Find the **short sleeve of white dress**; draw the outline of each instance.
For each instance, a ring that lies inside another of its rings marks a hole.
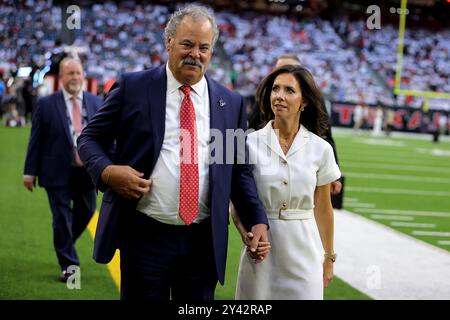
[[[337,180],[341,177],[341,173],[339,168],[335,160],[332,147],[328,142],[324,141],[323,153],[319,169],[317,172],[317,186],[322,186]]]

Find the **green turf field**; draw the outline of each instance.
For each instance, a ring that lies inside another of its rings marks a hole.
[[[52,243],[51,215],[45,191],[38,187],[32,194],[22,186],[23,165],[29,132],[29,128],[24,129],[0,127],[0,170],[1,174],[0,185],[0,244],[0,299],[119,299],[118,291],[105,265],[95,264],[92,258],[92,252],[93,242],[88,232],[85,232],[78,242],[77,247],[81,263],[81,290],[70,290],[63,284],[57,281],[59,270]],[[224,287],[218,286],[216,294],[216,299],[233,299],[234,295],[237,267],[242,242],[233,226],[230,233],[230,241],[227,268],[226,282]],[[326,299],[369,299],[365,295],[355,290],[336,277],[325,293]],[[346,147],[346,139],[338,140],[343,156],[352,151],[352,141]],[[358,195],[361,202],[363,197]],[[348,192],[349,197],[354,195]]]
[[[1,175],[0,184],[0,224],[1,228],[0,237],[0,299],[118,299],[117,290],[105,266],[96,264],[92,258],[92,240],[86,231],[78,241],[77,248],[81,263],[81,290],[70,290],[62,283],[58,282],[59,268],[53,248],[51,221],[51,216],[45,190],[38,188],[31,193],[22,186],[23,165],[29,133],[29,129],[11,128],[0,127],[0,171]]]
[[[340,167],[346,178],[344,205],[345,209],[382,223],[399,231],[422,240],[446,250],[450,250],[450,142],[441,140],[438,144],[431,142],[431,136],[426,140],[406,138],[388,138],[382,137],[374,138],[369,135],[359,135],[339,134],[335,136],[339,153]]]

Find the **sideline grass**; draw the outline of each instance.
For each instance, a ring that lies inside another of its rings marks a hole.
[[[60,299],[64,300],[73,299],[119,299],[118,291],[105,265],[95,264],[92,258],[93,241],[88,232],[84,233],[77,243],[77,248],[81,263],[81,290],[68,290],[64,284],[57,282],[59,270],[52,242],[51,215],[45,190],[38,188],[32,193],[28,192],[22,185],[23,166],[30,128],[6,128],[0,126],[0,172],[2,177],[0,181],[0,242],[2,246],[0,250],[0,299]],[[226,281],[225,286],[218,286],[216,292],[216,299],[230,300],[234,298],[236,276],[241,246],[241,241],[235,227],[231,224]],[[336,277],[325,293],[326,299],[370,299],[350,286]]]
[[[0,241],[2,245],[0,249],[0,299],[118,299],[118,293],[106,267],[95,263],[92,258],[92,240],[86,231],[76,244],[81,264],[81,290],[68,290],[65,284],[58,282],[59,268],[53,246],[51,220],[51,215],[45,190],[37,187],[32,194],[22,186],[23,166],[28,139],[29,129],[11,128],[0,127],[0,171],[1,175],[0,186]]]
[[[420,236],[413,234],[413,230],[423,230],[435,232],[450,232],[450,197],[446,195],[450,190],[450,141],[442,141],[435,143],[423,139],[372,137],[366,134],[359,135],[340,134],[335,131],[335,138],[338,148],[341,169],[344,174],[348,174],[346,181],[346,187],[351,187],[345,190],[344,208],[370,219],[376,210],[399,210],[403,216],[408,216],[408,211],[447,212],[447,216],[411,215],[414,219],[409,222],[424,224],[435,224],[436,228],[426,229],[390,225],[393,220],[383,219],[373,219],[408,235],[412,236],[448,251],[450,246],[441,241],[450,240],[450,237],[426,236]],[[372,208],[362,208],[357,206],[361,203],[374,205]],[[367,188],[371,188],[374,192],[366,192]],[[350,197],[357,201],[347,201]],[[391,193],[382,193],[388,189]]]

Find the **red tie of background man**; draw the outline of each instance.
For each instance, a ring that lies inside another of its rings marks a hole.
[[[82,128],[81,112],[77,101],[77,97],[76,96],[72,96],[72,103],[73,101],[72,108],[72,122],[73,128],[76,134],[76,136],[79,136],[81,132]],[[76,165],[80,166],[84,165],[83,164],[80,158],[76,149],[74,149],[74,161]]]
[[[191,88],[188,86],[183,86],[179,88],[185,95],[180,108],[180,130],[187,132],[189,132],[189,136],[184,135],[184,139],[188,137],[189,141],[182,142],[183,137],[180,133],[180,191],[179,214],[182,220],[188,225],[192,223],[198,215],[199,197],[199,183],[198,160],[198,151],[196,125],[195,110],[190,95]],[[182,145],[190,144],[190,148],[183,149]],[[187,152],[189,149],[192,154],[182,154]]]

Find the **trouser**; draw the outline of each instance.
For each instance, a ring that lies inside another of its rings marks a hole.
[[[198,224],[194,223],[188,226],[178,226],[162,223],[139,212],[135,211],[130,213],[126,223],[124,240],[120,248],[121,266],[121,299],[128,300],[155,300],[166,301],[171,298],[175,301],[197,300],[214,300],[214,293],[217,282],[217,276],[214,259],[210,217]]]
[[[72,167],[70,177],[69,184],[64,186],[50,187],[46,188],[52,214],[53,240],[56,254],[61,270],[65,270],[69,265],[79,265],[79,259],[75,247],[75,242],[85,229],[91,218],[96,208],[96,195],[94,186],[91,179],[83,167]]]

